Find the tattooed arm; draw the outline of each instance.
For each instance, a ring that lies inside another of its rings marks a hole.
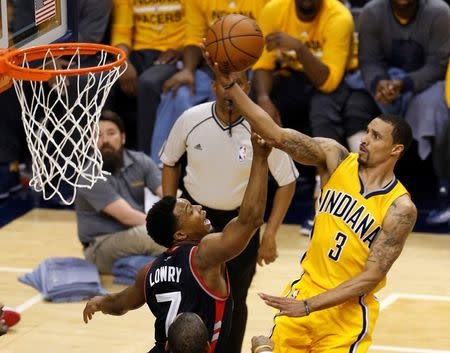
[[[395,200],[391,205],[387,212],[382,225],[382,229],[380,233],[374,241],[368,258],[366,264],[366,269],[374,271],[378,274],[380,279],[384,279],[391,267],[402,251],[407,238],[413,229],[417,216],[417,210],[409,195],[403,195]]]
[[[403,195],[395,200],[390,207],[386,215],[382,225],[382,230],[372,244],[371,250],[364,269],[361,273],[350,279],[344,282],[335,288],[315,296],[306,299],[307,304],[299,300],[269,296],[265,294],[260,294],[261,298],[269,305],[281,310],[281,314],[300,317],[306,315],[306,307],[312,312],[324,309],[341,304],[348,300],[371,292],[382,281],[401,252],[404,246],[405,242],[415,223],[417,214],[417,210],[408,195]]]
[[[230,97],[246,119],[250,124],[253,130],[269,143],[269,144],[286,152],[296,161],[302,164],[317,166],[322,178],[322,184],[332,174],[337,167],[348,155],[348,151],[341,145],[332,139],[322,138],[313,138],[292,129],[283,128],[279,127],[267,113],[247,96],[237,84],[235,84],[227,90]]]

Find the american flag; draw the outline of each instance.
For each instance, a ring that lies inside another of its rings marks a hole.
[[[50,19],[56,15],[56,0],[34,0],[35,8],[35,21],[36,25],[38,25]]]

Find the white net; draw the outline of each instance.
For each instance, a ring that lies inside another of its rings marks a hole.
[[[103,160],[97,145],[99,130],[98,124],[101,111],[112,86],[123,72],[126,67],[122,66],[95,73],[68,76],[64,74],[64,69],[81,69],[89,61],[89,66],[102,66],[117,58],[103,50],[94,55],[83,56],[78,49],[72,57],[56,58],[49,49],[44,58],[39,63],[28,61],[26,54],[20,66],[30,68],[38,66],[52,70],[60,70],[61,74],[54,76],[49,82],[14,80],[14,85],[22,110],[22,119],[26,134],[26,139],[32,158],[32,168],[33,174],[30,184],[36,191],[41,192],[46,200],[57,196],[66,204],[72,204],[75,199],[77,188],[90,188],[100,179],[104,179],[107,173],[102,170]]]

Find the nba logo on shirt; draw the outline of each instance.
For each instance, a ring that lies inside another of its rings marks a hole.
[[[240,146],[239,151],[239,161],[243,161],[246,160],[247,156],[247,147],[245,146]]]

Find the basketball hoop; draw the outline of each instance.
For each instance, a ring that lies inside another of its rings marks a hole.
[[[102,108],[111,88],[126,68],[125,62],[126,54],[121,50],[111,46],[87,43],[59,43],[5,51],[0,58],[0,78],[1,92],[13,84],[22,108],[22,120],[26,134],[27,143],[31,154],[33,175],[30,184],[35,190],[43,193],[43,197],[47,200],[56,195],[66,204],[72,204],[75,198],[77,188],[91,188],[99,179],[104,180],[107,173],[101,170],[103,163],[101,154],[97,146],[99,131],[98,123]],[[61,187],[66,183],[72,191],[69,196],[62,194]],[[87,61],[90,66],[85,68]]]

